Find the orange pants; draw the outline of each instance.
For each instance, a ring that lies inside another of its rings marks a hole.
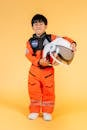
[[[29,105],[30,112],[37,112],[39,113],[41,109],[39,108],[42,108],[42,112],[45,112],[52,113],[54,108],[55,95],[54,88],[54,69],[52,67],[43,69],[41,69],[38,67],[36,67],[32,65],[29,72],[28,83],[28,87],[30,99],[30,107]]]

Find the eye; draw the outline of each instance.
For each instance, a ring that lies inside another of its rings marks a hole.
[[[43,22],[40,22],[40,25],[43,25]]]
[[[39,25],[37,24],[39,23],[34,23],[35,26]]]

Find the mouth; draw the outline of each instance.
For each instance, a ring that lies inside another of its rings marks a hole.
[[[41,29],[37,29],[37,31],[41,31]]]

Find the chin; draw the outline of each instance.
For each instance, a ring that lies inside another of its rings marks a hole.
[[[44,33],[42,32],[43,33],[39,32],[37,33],[36,34],[40,36],[41,35]]]

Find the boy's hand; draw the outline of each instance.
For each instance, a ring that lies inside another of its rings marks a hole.
[[[56,66],[60,64],[59,63],[53,60],[52,65]],[[58,55],[55,53],[52,55],[56,58],[58,58]]]
[[[42,66],[49,66],[50,64],[51,63],[47,60],[45,59],[47,58],[42,58],[41,60],[40,58],[39,64]]]
[[[75,52],[76,50],[76,44],[74,43],[71,44],[72,50],[73,51]]]

